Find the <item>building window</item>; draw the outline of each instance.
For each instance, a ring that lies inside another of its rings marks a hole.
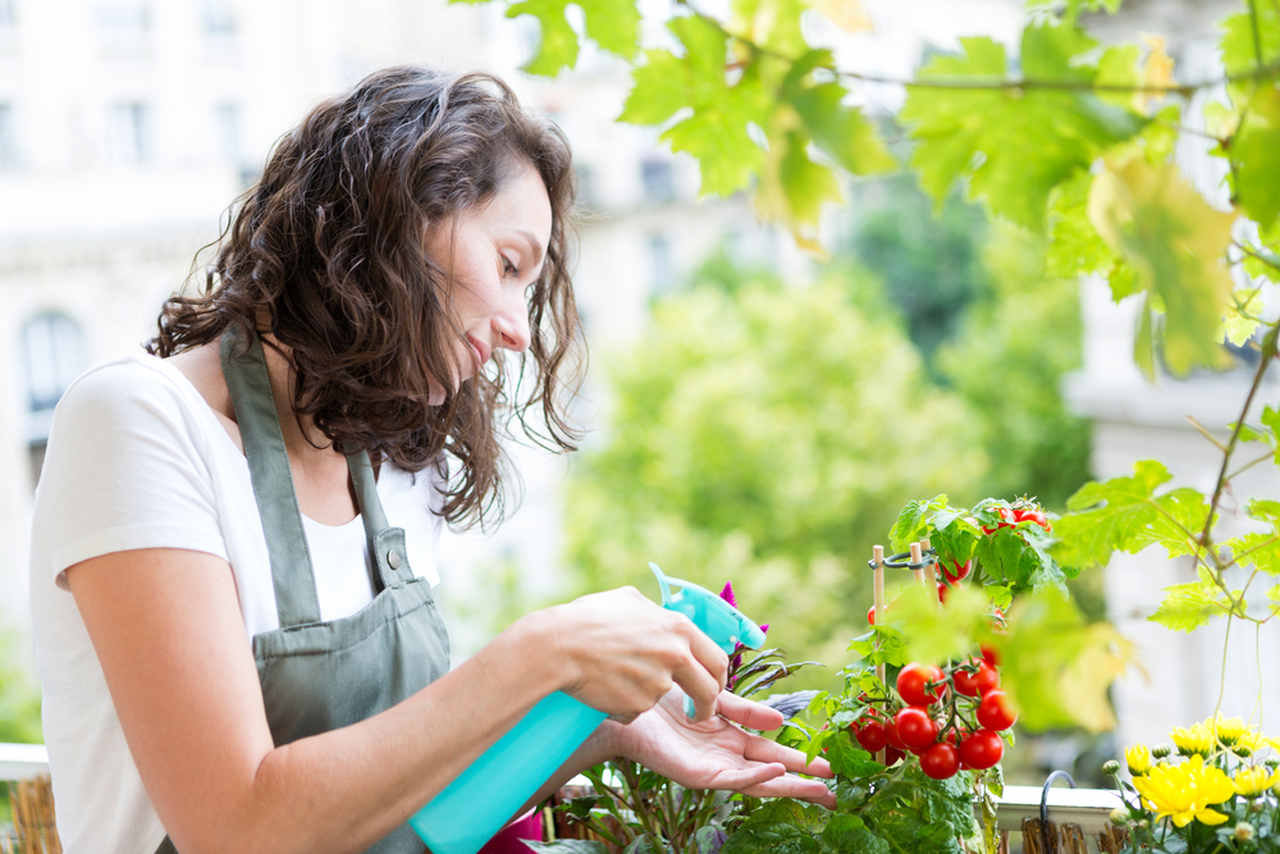
[[[649,233],[646,239],[646,244],[650,273],[651,294],[660,295],[673,291],[676,284],[671,245],[669,238],[661,232]]]
[[[149,4],[143,0],[101,0],[94,9],[94,28],[104,51],[115,56],[134,58],[148,47],[151,25],[151,12]]]
[[[201,19],[204,32],[208,35],[214,37],[226,37],[235,35],[236,29],[236,20],[231,2],[227,0],[204,0],[201,4]]]
[[[107,155],[108,161],[115,164],[138,165],[147,161],[150,156],[149,143],[149,111],[146,105],[137,101],[127,101],[113,104],[109,107],[106,133]]]
[[[20,337],[20,362],[23,368],[26,387],[26,413],[24,431],[29,456],[31,483],[37,483],[43,461],[53,410],[67,387],[86,367],[86,347],[83,333],[78,324],[66,314],[55,311],[44,311],[28,319],[23,326]]]
[[[597,180],[594,168],[589,164],[579,161],[575,161],[573,167],[577,206],[582,209],[595,211],[599,209],[599,204]]]
[[[675,199],[675,185],[672,165],[669,160],[654,158],[647,158],[641,161],[641,176],[643,197],[646,202],[655,203],[666,203]]]
[[[0,101],[0,170],[15,168],[18,164],[18,153],[16,128],[13,105]]]

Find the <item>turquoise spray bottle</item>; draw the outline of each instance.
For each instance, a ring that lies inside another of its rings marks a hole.
[[[558,690],[537,703],[527,714],[435,798],[410,818],[409,824],[434,854],[475,854],[551,776],[608,716]],[[740,643],[751,648],[761,648],[765,635],[756,624],[716,594],[688,581],[664,575],[657,565],[650,563],[659,585],[663,607],[682,613],[728,654]],[[685,712],[692,716],[692,702],[686,697]],[[670,588],[673,584],[681,589],[673,595]]]

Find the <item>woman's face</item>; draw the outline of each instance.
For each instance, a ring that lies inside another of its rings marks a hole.
[[[528,347],[530,338],[525,289],[540,276],[552,227],[552,210],[541,177],[533,166],[523,160],[517,170],[506,179],[488,204],[461,211],[428,233],[427,254],[444,269],[453,288],[448,298],[454,321],[463,334],[456,343],[454,388],[477,373],[500,346],[520,353]],[[445,388],[431,381],[428,404],[437,406],[445,400]]]

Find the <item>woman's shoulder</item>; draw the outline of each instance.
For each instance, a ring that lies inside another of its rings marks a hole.
[[[101,360],[76,377],[67,387],[55,408],[52,433],[56,435],[70,429],[109,430],[139,424],[163,425],[187,433],[204,433],[208,428],[207,417],[200,412],[201,396],[197,389],[172,362],[147,352],[142,346],[138,345]]]

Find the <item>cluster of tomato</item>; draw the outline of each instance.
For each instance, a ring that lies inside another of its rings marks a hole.
[[[1029,521],[1040,526],[1047,532],[1051,532],[1051,526],[1044,511],[1038,504],[1022,499],[1010,506],[997,506],[997,512],[1000,517],[1000,521],[995,527],[981,526],[984,534],[990,535],[1003,528],[1014,527],[1020,522]]]
[[[885,749],[885,764],[892,765],[910,752],[918,756],[923,773],[934,779],[947,779],[962,769],[986,769],[1000,762],[1005,747],[999,732],[1011,728],[1017,717],[1005,692],[1001,690],[995,652],[984,647],[981,656],[943,668],[913,662],[900,669],[895,686],[902,705],[888,698],[883,710],[873,708],[849,728],[857,743],[872,754]]]

